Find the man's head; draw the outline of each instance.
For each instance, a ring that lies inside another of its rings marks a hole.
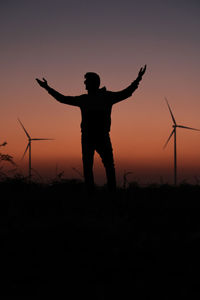
[[[100,79],[99,75],[93,72],[89,72],[84,75],[85,79],[84,83],[85,85],[86,90],[90,91],[94,91],[93,92],[98,90],[100,86]]]

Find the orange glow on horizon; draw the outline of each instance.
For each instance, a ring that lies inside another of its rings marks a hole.
[[[113,106],[112,115],[111,135],[118,182],[122,180],[124,170],[133,170],[130,179],[144,181],[160,181],[160,175],[172,182],[173,176],[173,138],[164,151],[163,146],[172,130],[172,120],[164,98],[167,97],[178,124],[200,129],[200,102],[199,79],[200,75],[199,54],[199,4],[195,1],[182,4],[181,8],[169,2],[164,5],[157,1],[149,2],[127,1],[126,5],[122,2],[116,2],[114,11],[112,1],[102,2],[78,6],[72,1],[68,10],[68,1],[63,1],[60,7],[55,0],[48,4],[48,10],[42,0],[39,13],[36,2],[18,1],[12,3],[6,2],[2,5],[1,27],[2,31],[1,48],[1,105],[0,124],[1,128],[0,143],[7,141],[9,145],[0,148],[0,152],[11,154],[19,167],[26,174],[28,165],[27,156],[22,162],[21,159],[27,144],[27,139],[17,120],[18,117],[32,137],[53,138],[55,141],[39,141],[32,144],[32,165],[40,174],[53,174],[57,164],[60,169],[64,169],[67,176],[77,176],[72,167],[82,170],[80,132],[81,115],[79,108],[72,107],[59,103],[39,87],[35,79],[45,77],[51,87],[66,95],[79,95],[85,93],[83,79],[85,72],[94,71],[101,76],[101,86],[113,91],[118,91],[128,86],[137,76],[140,67],[147,63],[147,71],[139,87],[132,97]],[[200,173],[200,133],[177,128],[177,147],[178,179],[191,178]],[[105,181],[105,173],[100,160],[96,155],[94,169],[98,183]],[[96,5],[101,9],[105,4],[104,21],[102,25],[102,18],[97,12]]]

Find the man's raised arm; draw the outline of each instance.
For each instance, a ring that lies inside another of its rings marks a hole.
[[[132,95],[134,91],[138,88],[139,82],[141,81],[144,74],[146,70],[146,65],[142,68],[141,68],[136,79],[126,88],[120,91],[116,92],[109,92],[111,93],[110,95],[112,99],[112,104],[114,104],[121,101],[126,99]]]
[[[76,106],[80,106],[80,100],[79,96],[67,96],[63,95],[55,90],[49,86],[46,79],[44,78],[43,77],[43,81],[37,78],[36,79],[36,80],[40,86],[46,90],[52,96],[58,101],[62,103],[71,105]]]

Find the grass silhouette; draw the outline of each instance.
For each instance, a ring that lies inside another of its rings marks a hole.
[[[2,281],[1,296],[14,297],[24,297],[32,299],[54,297],[58,298],[79,299],[84,297],[88,299],[148,299],[152,296],[156,299],[171,299],[191,296],[191,292],[198,294],[198,279],[195,272],[199,270],[199,252],[200,248],[199,231],[200,186],[182,185],[176,187],[167,185],[153,185],[146,187],[141,187],[137,184],[129,185],[126,190],[118,188],[115,195],[108,194],[105,188],[99,187],[93,195],[88,198],[85,193],[83,182],[78,180],[59,180],[47,184],[37,183],[28,183],[27,179],[19,175],[14,178],[6,178],[0,182],[1,199],[0,203],[1,221],[0,229],[2,245],[1,250],[1,263]]]

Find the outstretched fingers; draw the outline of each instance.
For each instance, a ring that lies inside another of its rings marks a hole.
[[[143,70],[143,75],[145,73],[146,69],[146,65],[145,63]]]
[[[146,63],[143,68],[141,68],[139,73],[140,73],[141,76],[143,76],[146,70]]]
[[[36,77],[36,80],[40,85],[41,81],[41,80],[37,78]]]
[[[36,79],[36,80],[41,87],[46,88],[48,86],[47,81],[44,77],[43,80],[41,80],[37,78]]]
[[[146,70],[146,65],[143,66],[145,67],[140,68],[140,70],[138,74],[137,80],[139,81],[142,80],[142,76],[143,76]]]

